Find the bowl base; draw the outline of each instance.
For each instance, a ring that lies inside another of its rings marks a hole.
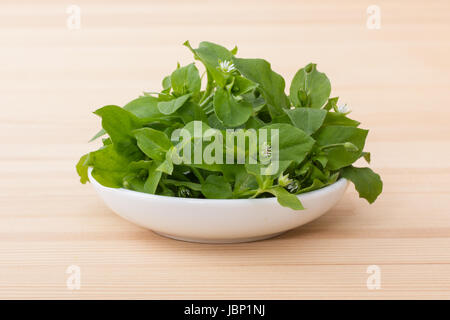
[[[263,240],[275,237],[280,235],[286,232],[286,231],[281,232],[267,235],[253,237],[245,238],[218,239],[189,238],[177,236],[155,231],[153,232],[161,236],[176,240],[188,242],[200,243],[211,244],[227,244],[238,243],[251,242]]]

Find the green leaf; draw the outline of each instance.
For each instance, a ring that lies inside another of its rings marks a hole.
[[[83,185],[84,184],[89,181],[88,174],[88,167],[89,169],[88,160],[89,154],[85,154],[87,155],[83,155],[79,160],[76,166],[76,168],[77,172],[80,177],[80,181]]]
[[[91,142],[106,134],[106,131],[103,129],[102,129],[94,135],[89,141],[90,142]]]
[[[123,186],[128,189],[146,193],[154,194],[159,183],[161,176],[161,172],[154,171],[159,163],[151,160],[140,160],[131,162],[128,167],[127,173],[123,179]]]
[[[165,158],[163,162],[159,164],[159,166],[155,169],[158,171],[160,171],[169,175],[172,175],[174,168],[174,166],[172,160],[173,153],[175,149],[175,147],[171,147],[165,154]]]
[[[219,68],[219,61],[231,61],[233,54],[229,50],[222,46],[209,42],[200,42],[198,49],[193,49],[187,40],[184,44],[186,46],[194,53],[195,57],[201,61],[205,66],[207,70],[211,75],[218,86],[223,87],[227,84],[228,75],[224,74]]]
[[[150,122],[159,120],[163,117],[167,116],[161,113],[160,113],[157,107],[158,99],[154,97],[150,96],[146,96],[144,97],[140,97],[131,101],[122,108],[130,112],[140,119],[142,123]],[[100,137],[107,133],[103,128],[95,136],[91,138],[90,142],[95,140]]]
[[[270,123],[281,123],[292,124],[292,122],[289,116],[285,113],[283,115],[277,116],[272,118],[272,122]],[[287,109],[286,110],[287,112]]]
[[[326,116],[323,123],[323,126],[332,126],[330,125],[347,126],[358,127],[360,123],[360,122],[351,119],[347,117],[343,114],[334,112],[327,112]]]
[[[339,97],[332,97],[334,98],[329,98],[327,102],[323,108],[324,109],[328,111],[332,109],[335,110],[337,109],[337,104]]]
[[[168,93],[170,93],[171,85],[171,76],[166,76],[163,80],[162,82],[163,92]]]
[[[209,125],[204,122],[196,120],[186,124],[183,128],[189,132],[192,138],[203,138],[203,136],[208,129],[210,129]],[[201,127],[201,132],[196,132],[196,126],[199,127]]]
[[[189,93],[172,100],[166,101],[162,101],[158,102],[157,106],[159,111],[163,114],[168,115],[172,114],[185,104],[192,94],[190,93]]]
[[[266,125],[264,122],[255,116],[251,116],[247,122],[245,124],[245,129],[258,129]]]
[[[245,167],[248,173],[256,177],[261,187],[263,182],[267,183],[268,180],[272,180],[277,177],[287,169],[292,162],[291,160],[282,160],[277,162],[273,161],[266,165],[261,163],[253,164],[245,164]]]
[[[213,199],[227,199],[232,197],[232,192],[231,185],[227,182],[223,176],[209,175],[206,179],[204,184],[202,184],[201,190],[203,194],[206,198]]]
[[[225,130],[228,128],[220,121],[215,113],[213,113],[208,117],[207,122],[210,127],[213,128],[221,130]]]
[[[122,155],[135,159],[141,156],[141,153],[139,149],[136,145],[136,141],[132,132],[136,129],[142,127],[140,120],[130,112],[123,109],[117,106],[109,105],[95,111],[94,113],[102,118],[102,127],[107,132],[110,137],[115,149]]]
[[[107,137],[108,138],[103,138],[102,140],[103,146],[109,145],[112,144],[111,138]]]
[[[285,110],[293,125],[307,133],[305,134],[311,135],[321,127],[327,114],[326,110],[319,109],[301,108],[290,110]]]
[[[258,183],[254,175],[248,174],[245,168],[245,166],[240,165],[242,166],[233,165],[233,167],[235,167],[239,168],[235,174],[234,193],[239,195],[239,193],[242,193],[249,190],[255,190],[255,192],[258,188]]]
[[[201,80],[199,72],[194,63],[193,63],[177,69],[172,73],[170,77],[170,81],[173,91],[173,95],[177,96],[182,96],[188,93],[199,93],[201,86]]]
[[[177,110],[176,115],[180,117],[182,120],[184,124],[197,120],[200,121],[207,121],[207,118],[205,113],[203,109],[196,103],[192,101],[187,101],[184,105]]]
[[[234,77],[234,81],[231,92],[236,96],[245,94],[255,89],[258,85],[254,82],[241,76],[236,76]]]
[[[247,102],[243,100],[239,101],[231,94],[226,90],[218,87],[214,96],[214,107],[217,117],[221,122],[227,126],[232,127],[236,127],[245,123],[249,118],[252,112],[252,105]]]
[[[292,81],[290,89],[290,98],[293,104],[297,107],[302,107],[321,108],[329,97],[331,90],[331,85],[329,80],[325,74],[317,71],[316,64],[311,63],[299,70],[295,75]],[[308,99],[306,104],[306,99],[301,99],[301,94],[299,97],[299,92],[305,93]]]
[[[342,144],[338,146],[322,149],[328,158],[327,168],[331,170],[336,170],[349,165],[356,161],[360,156],[364,147],[365,141],[368,131],[366,130],[353,127],[341,126],[328,126],[320,129],[315,135],[317,144],[322,147],[331,146],[335,144]],[[358,148],[357,152],[345,148],[343,144],[349,141]]]
[[[366,162],[370,164],[371,160],[371,153],[369,152],[362,152],[361,156],[365,159]]]
[[[288,107],[288,100],[284,91],[285,87],[285,82],[282,76],[281,76],[272,70],[270,63],[262,59],[247,59],[233,58],[233,62],[240,73],[245,77],[258,84],[268,105],[269,111],[272,117],[278,116],[283,114],[283,109]]]
[[[160,131],[150,128],[141,128],[133,132],[137,140],[137,146],[149,157],[156,160],[163,161],[165,160],[165,153],[173,146],[166,134]]]
[[[283,206],[286,207],[290,208],[294,210],[303,210],[304,208],[302,204],[296,195],[289,193],[288,191],[281,187],[276,187],[268,190],[266,190],[278,198],[277,199],[278,203]]]
[[[318,167],[312,164],[311,165],[310,167],[309,178],[313,180],[316,179],[323,181],[324,181],[328,180],[329,174],[329,172],[320,170]]]
[[[167,174],[170,175],[172,174],[173,170],[173,163],[169,160],[171,159],[166,159],[158,166],[156,170]]]
[[[158,111],[157,107],[158,99],[154,97],[150,96],[141,97],[133,100],[122,108],[130,112],[140,119],[143,122],[149,122],[157,120],[166,116]]]
[[[122,187],[122,181],[128,170],[129,160],[125,157],[121,156],[113,147],[113,145],[109,145],[94,152],[89,153],[89,165],[92,165],[94,168],[92,172],[92,176],[101,184],[104,186],[114,188],[118,188]]]
[[[383,185],[382,181],[379,175],[375,173],[369,168],[361,168],[350,166],[342,169],[341,172],[343,177],[353,182],[357,191],[358,191],[360,197],[366,199],[369,203],[373,203],[377,198],[382,191]]]
[[[268,143],[274,148],[272,140],[278,138],[279,144],[279,160],[290,160],[299,163],[303,161],[308,153],[310,152],[315,141],[303,131],[289,124],[282,123],[278,123],[262,127],[261,129],[267,129]],[[277,151],[272,148],[273,153]]]
[[[321,165],[322,168],[325,168],[328,161],[328,157],[327,159],[326,155],[322,154],[318,154],[313,157],[313,160],[317,162]]]
[[[148,176],[145,182],[144,187],[145,192],[152,194],[155,194],[160,180],[162,175],[162,171],[157,171],[159,164],[157,161],[152,161],[151,165],[148,169]]]

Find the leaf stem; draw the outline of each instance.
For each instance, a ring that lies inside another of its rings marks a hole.
[[[253,199],[255,198],[262,193],[263,193],[263,190],[259,189],[257,190],[256,190],[255,194],[253,196],[249,197],[249,199]]]
[[[202,175],[198,169],[194,167],[191,167],[191,169],[193,173],[198,179],[201,184],[203,184],[205,181]]]
[[[206,100],[210,95],[212,91],[214,86],[213,85],[213,80],[209,72],[207,70],[207,85],[204,93],[202,97],[199,102],[200,105],[202,105],[202,102]]]

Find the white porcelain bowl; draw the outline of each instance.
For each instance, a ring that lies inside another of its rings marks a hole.
[[[161,235],[179,240],[209,243],[234,243],[260,240],[276,236],[284,232],[305,224],[319,217],[335,205],[343,195],[348,185],[348,181],[342,178],[333,184],[321,189],[302,194],[298,196],[306,210],[296,211],[280,206],[275,198],[249,199],[198,199],[171,197],[154,195],[123,189],[105,187],[100,184],[92,177],[90,167],[89,172],[90,181],[107,206],[120,216],[133,223],[152,230]]]

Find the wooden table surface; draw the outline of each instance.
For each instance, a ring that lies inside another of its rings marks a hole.
[[[367,8],[373,1],[166,1],[31,1],[1,1],[0,6],[0,178],[0,298],[55,298],[59,299],[100,298],[223,298],[244,299],[361,298],[450,298],[450,1],[375,1],[381,10],[381,29],[367,29]],[[264,57],[289,81],[297,69],[312,61],[332,79],[333,95],[339,95],[353,110],[352,116],[370,130],[366,149],[372,152],[372,166],[384,179],[384,192],[375,204],[369,206],[351,187],[337,206],[320,219],[271,240],[244,244],[224,245],[195,244],[165,239],[118,217],[103,204],[90,185],[80,185],[74,167],[80,155],[98,146],[86,143],[99,127],[101,121],[91,112],[106,104],[124,104],[144,91],[160,90],[160,80],[175,68],[177,62],[189,63],[192,55],[180,44],[188,39],[195,45],[202,40],[211,40],[231,47],[238,44],[241,57]],[[75,3],[81,8],[81,29],[70,30],[66,25],[68,5]],[[66,269],[71,265],[80,266],[81,286],[79,290],[68,290]],[[367,268],[372,265],[379,267],[381,289],[369,290]]]

